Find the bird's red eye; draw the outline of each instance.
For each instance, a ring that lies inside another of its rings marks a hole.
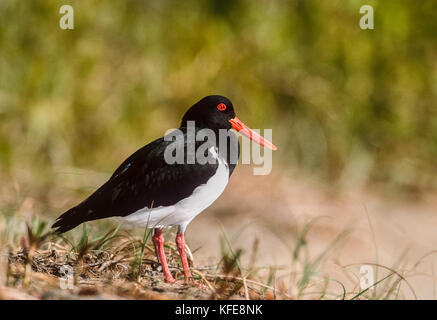
[[[217,105],[217,109],[221,111],[227,110],[225,109],[227,108],[226,105],[223,103],[219,103],[221,104]]]

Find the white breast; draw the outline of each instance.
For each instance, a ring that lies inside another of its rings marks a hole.
[[[218,155],[216,147],[211,147],[208,151],[218,162],[217,172],[204,184],[197,187],[189,197],[181,200],[174,205],[166,207],[162,206],[150,209],[146,208],[141,209],[125,217],[116,217],[113,219],[127,227],[138,227],[161,228],[179,225],[183,233],[186,227],[191,220],[214,202],[223,192],[228,182],[229,176],[229,170],[228,165],[224,159]]]

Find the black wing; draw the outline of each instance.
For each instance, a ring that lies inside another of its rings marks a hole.
[[[151,206],[156,207],[172,205],[191,195],[196,187],[207,182],[211,176],[216,173],[218,163],[201,165],[169,164],[164,160],[164,154],[166,147],[173,141],[165,141],[164,138],[160,138],[135,152],[120,165],[108,181],[81,203],[67,211],[57,219],[52,228],[57,228],[57,232],[62,233],[72,229],[85,221],[117,216],[126,216],[140,209]],[[186,133],[184,139],[186,146]],[[196,142],[196,147],[201,144]]]

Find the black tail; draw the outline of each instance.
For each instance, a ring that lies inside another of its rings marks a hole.
[[[59,234],[66,232],[74,228],[87,220],[83,219],[81,214],[80,213],[81,209],[80,211],[79,205],[70,209],[57,218],[55,222],[52,226],[52,229],[56,229],[55,232]]]

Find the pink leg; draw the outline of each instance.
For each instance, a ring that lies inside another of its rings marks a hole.
[[[176,238],[176,242],[178,250],[181,260],[183,268],[184,275],[187,280],[193,285],[202,289],[208,289],[208,287],[199,282],[193,280],[192,276],[187,259],[186,253],[185,250],[185,242],[184,235],[182,232],[178,231]]]
[[[157,228],[156,228],[154,232],[153,239],[157,256],[161,264],[164,276],[165,282],[170,283],[176,282],[175,281],[175,280],[171,274],[168,267],[164,250],[164,240],[162,234],[162,230]]]
[[[181,259],[184,275],[187,278],[192,278],[187,259],[185,249],[185,245],[184,234],[178,232],[176,238],[176,242],[178,251]]]

